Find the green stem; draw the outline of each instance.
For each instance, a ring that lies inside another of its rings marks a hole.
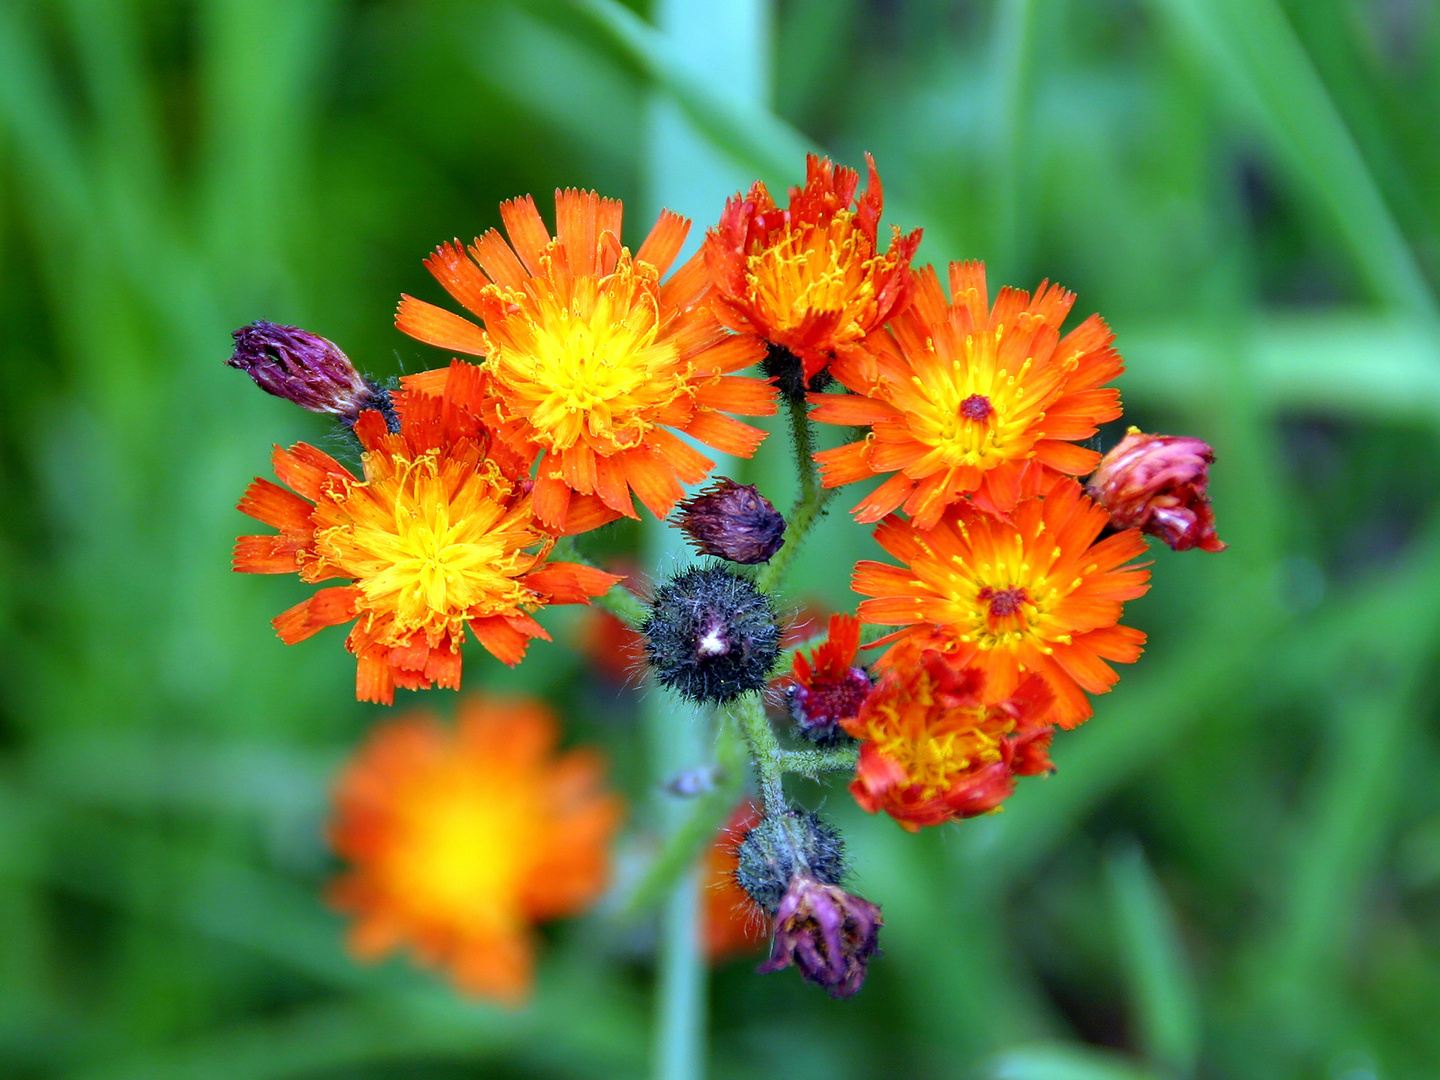
[[[699,1076],[705,1059],[704,1024],[707,1012],[707,989],[703,956],[698,945],[700,902],[699,870],[695,867],[672,893],[665,910],[657,969],[656,1035],[653,1048],[653,1076],[670,1080],[691,1080]]]
[[[781,763],[784,753],[764,711],[762,699],[757,693],[742,697],[730,707],[730,714],[737,722],[750,750],[756,769],[765,815],[778,812],[786,806],[782,780],[783,770]]]
[[[719,771],[713,789],[691,799],[684,817],[666,837],[628,899],[621,906],[620,918],[633,918],[652,908],[697,860],[740,800],[747,778],[747,759],[743,742],[733,717],[727,714],[722,717],[717,739],[716,760]]]
[[[810,530],[822,515],[837,489],[822,487],[814,462],[814,432],[808,416],[808,404],[802,399],[790,399],[788,413],[799,475],[800,491],[787,523],[783,546],[757,576],[756,583],[760,591],[771,592],[780,581]]]
[[[836,771],[854,771],[858,760],[858,746],[851,745],[824,750],[814,749],[780,750],[778,757],[778,765],[781,771],[803,775],[811,779],[818,779],[820,773]]]

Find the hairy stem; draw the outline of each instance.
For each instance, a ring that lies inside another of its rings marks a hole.
[[[730,706],[730,715],[736,720],[747,743],[756,768],[758,781],[766,815],[778,812],[785,807],[782,779],[783,771],[781,763],[784,753],[765,714],[762,698],[757,694],[748,694]]]
[[[819,520],[837,489],[822,487],[813,457],[814,447],[814,432],[808,416],[808,404],[802,398],[788,400],[788,414],[799,475],[800,491],[787,523],[783,546],[757,576],[756,584],[763,591],[771,591],[780,582],[811,528]]]

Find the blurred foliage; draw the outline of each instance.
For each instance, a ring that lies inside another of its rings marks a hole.
[[[5,0],[0,23],[0,586],[0,1075],[19,1078],[630,1077],[647,1068],[651,936],[603,912],[552,931],[535,1003],[515,1014],[463,1002],[402,962],[355,967],[318,895],[331,867],[321,839],[327,777],[379,711],[350,701],[353,666],[335,632],[283,649],[267,620],[303,595],[295,581],[230,574],[235,500],[273,443],[333,437],[223,366],[231,328],[262,317],[323,332],[381,377],[443,360],[390,327],[399,292],[440,299],[419,261],[437,241],[494,226],[499,199],[575,184],[627,199],[633,244],[661,201],[693,210],[673,177],[710,168],[654,158],[657,107],[680,114],[719,161],[779,186],[799,180],[811,144],[850,164],[876,154],[896,224],[926,227],[925,259],[984,257],[996,285],[1059,278],[1118,330],[1129,422],[1206,437],[1219,452],[1213,488],[1226,555],[1155,553],[1155,589],[1127,613],[1153,644],[1083,729],[1058,739],[1056,778],[1024,783],[1003,814],[912,837],[855,811],[837,781],[825,805],[852,838],[859,889],[885,907],[885,951],[860,998],[836,1004],[793,978],[730,964],[713,977],[712,1074],[721,1077],[1183,1078],[1425,1078],[1440,1075],[1440,744],[1433,687],[1440,620],[1440,348],[1434,291],[1440,276],[1440,14],[1422,0],[786,0],[768,13],[771,112],[685,59],[707,43],[675,3],[661,32],[647,11],[601,0],[525,4],[420,0]],[[636,694],[599,682],[572,647],[576,615],[555,613],[555,637],[512,672],[472,651],[467,684],[534,689],[565,710],[573,739],[603,742],[637,806],[649,797]],[[794,598],[853,608],[840,566],[871,550],[866,533],[834,513],[800,564]],[[743,472],[781,503],[793,481],[778,438]],[[636,541],[622,529],[590,546],[618,552]]]

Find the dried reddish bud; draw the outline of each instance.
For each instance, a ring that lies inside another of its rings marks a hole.
[[[1206,494],[1209,467],[1215,459],[1212,448],[1199,438],[1145,434],[1132,426],[1123,440],[1106,454],[1087,484],[1088,493],[1108,511],[1116,528],[1137,528],[1159,538],[1175,551],[1196,547],[1216,553],[1227,546],[1216,537],[1213,509]]]
[[[262,390],[290,401],[309,411],[333,415],[352,428],[363,410],[378,410],[385,418],[390,432],[399,431],[399,422],[386,391],[360,374],[346,355],[331,341],[297,327],[260,321],[233,331],[235,347],[227,364],[247,373]]]
[[[754,485],[742,485],[725,477],[681,504],[677,525],[686,532],[701,553],[748,565],[768,561],[784,543],[785,521],[770,501],[761,495]]]
[[[796,965],[805,979],[820,986],[836,998],[853,996],[863,985],[869,958],[875,953],[882,920],[879,907],[838,887],[804,873],[794,876],[775,914],[775,932],[770,959],[757,970],[764,974]]]

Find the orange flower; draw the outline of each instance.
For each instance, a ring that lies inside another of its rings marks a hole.
[[[979,667],[959,668],[941,652],[907,647],[861,706],[858,716],[841,721],[846,732],[862,741],[855,779],[849,787],[860,806],[871,814],[883,809],[908,831],[993,811],[1014,791],[1014,776],[1053,771],[1047,752],[1053,728],[1044,721],[1054,697],[1042,678],[1031,674],[1022,681],[1012,697],[989,704],[982,693],[985,677]]]
[[[532,500],[514,466],[459,403],[463,396],[408,394],[396,403],[402,417],[401,432],[390,434],[379,412],[364,411],[353,429],[364,448],[362,481],[320,450],[302,443],[287,451],[276,447],[272,458],[277,476],[296,493],[257,477],[239,504],[240,511],[282,531],[278,535],[244,536],[237,541],[233,566],[238,572],[299,574],[305,582],[348,577],[350,584],[326,588],[274,619],[274,627],[287,645],[306,639],[324,627],[356,621],[345,644],[357,657],[357,698],[391,704],[395,688],[459,687],[465,625],[499,659],[512,666],[523,657],[529,638],[550,636],[528,613],[548,604],[587,603],[621,578],[581,565],[545,561],[554,541],[534,520]],[[566,522],[572,532],[594,526],[593,499]]]
[[[793,679],[788,688],[791,715],[803,735],[813,741],[824,742],[836,738],[842,721],[855,716],[861,704],[873,687],[866,669],[855,664],[859,649],[861,622],[851,615],[832,614],[829,621],[827,640],[814,650],[811,659],[797,651],[793,661]]]
[[[329,834],[333,848],[354,867],[332,885],[329,897],[335,907],[356,917],[348,940],[355,956],[370,961],[408,943],[420,964],[446,969],[461,991],[516,1004],[528,994],[532,976],[535,922],[584,911],[603,890],[608,871],[608,845],[623,813],[619,798],[602,790],[604,763],[595,751],[579,750],[555,757],[557,724],[550,710],[537,700],[473,697],[462,702],[455,730],[422,712],[377,726],[339,777]]]
[[[1106,693],[1119,678],[1106,661],[1128,663],[1138,659],[1146,635],[1118,624],[1124,602],[1145,594],[1150,572],[1141,565],[1122,565],[1147,550],[1138,530],[1125,530],[1094,543],[1110,519],[1071,479],[1059,481],[1047,497],[1023,500],[1006,521],[962,502],[950,507],[931,531],[891,516],[875,532],[876,539],[903,567],[862,560],[856,567],[851,587],[872,599],[861,602],[857,614],[865,622],[906,627],[888,639],[897,642],[879,661],[879,666],[894,666],[901,642],[945,652],[957,667],[973,665],[984,671],[986,700],[993,704],[1016,694],[1025,673],[1039,674],[1057,698],[1049,720],[1067,729],[1082,723],[1094,711],[1084,693]]]
[[[729,199],[718,225],[708,231],[702,254],[717,287],[712,303],[719,317],[734,330],[758,336],[799,358],[804,380],[788,388],[799,394],[826,365],[837,348],[858,341],[905,306],[909,283],[909,265],[922,235],[918,229],[903,238],[895,227],[889,252],[878,255],[878,227],[884,196],[873,158],[867,153],[868,182],[865,192],[855,197],[859,173],[809,154],[805,187],[791,189],[789,209],[779,210],[764,184],[756,181],[746,198],[738,194]]]
[[[866,439],[816,454],[825,487],[833,487],[888,473],[895,473],[852,510],[859,522],[874,522],[901,507],[921,529],[932,527],[947,506],[971,493],[977,506],[1007,515],[1024,495],[1045,494],[1062,475],[1081,476],[1093,470],[1101,455],[1074,443],[1096,434],[1098,424],[1120,416],[1119,391],[1100,386],[1123,371],[1123,360],[1111,346],[1113,336],[1100,316],[1094,314],[1062,339],[1059,330],[1074,302],[1074,294],[1042,282],[1035,295],[1005,287],[990,308],[982,262],[951,263],[949,275],[954,302],[948,305],[933,267],[919,271],[911,305],[884,330],[871,333],[862,344],[842,352],[830,371],[853,395],[810,395],[814,420],[841,425],[869,425]]]
[[[714,463],[667,429],[675,429],[721,451],[750,457],[765,433],[725,415],[726,411],[758,416],[775,412],[774,391],[763,380],[729,375],[763,356],[761,343],[729,335],[703,304],[709,281],[697,255],[661,286],[660,280],[681,250],[690,222],[666,210],[634,256],[620,244],[622,204],[590,192],[556,191],[558,234],[553,240],[530,196],[500,204],[509,244],[493,229],[474,241],[467,256],[458,241],[442,245],[425,264],[447,291],[483,323],[483,328],[434,305],[404,295],[397,311],[396,327],[423,342],[485,358],[491,396],[483,414],[500,439],[538,463],[534,495],[535,514],[547,528],[558,528],[574,492],[597,495],[613,516],[635,516],[631,493],[663,519],[683,495],[681,484],[702,481]]]
[[[734,954],[752,951],[770,935],[765,915],[734,879],[738,864],[736,847],[745,834],[759,822],[760,814],[757,806],[747,801],[737,807],[719,833],[705,856],[702,881],[708,886],[704,896],[703,915],[703,934],[707,955],[714,963]]]

